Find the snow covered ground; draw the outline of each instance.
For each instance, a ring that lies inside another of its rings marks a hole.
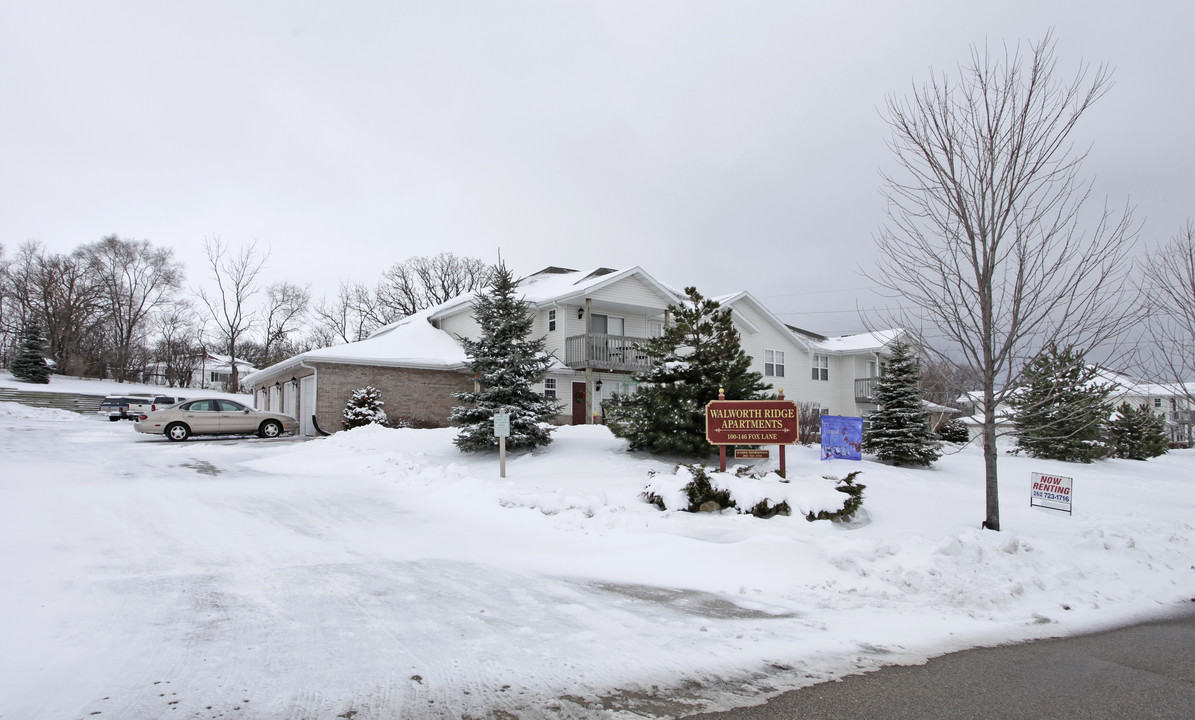
[[[1195,452],[1179,451],[1146,463],[1115,460],[1086,466],[1001,457],[1003,533],[980,531],[984,498],[978,449],[945,457],[931,469],[895,469],[872,462],[819,462],[815,450],[797,447],[788,452],[792,482],[860,469],[867,489],[863,515],[851,524],[660,511],[639,498],[651,470],[672,471],[667,462],[630,453],[602,427],[561,428],[550,449],[509,459],[506,479],[499,479],[497,458],[463,456],[451,446],[452,431],[365,428],[320,439],[198,438],[179,444],[135,433],[130,424],[0,402],[0,719],[84,718],[520,718],[667,717],[762,701],[767,694],[895,663],[913,663],[960,648],[1086,631],[1174,610],[1195,596],[1191,532],[1195,506]],[[1029,506],[1029,477],[1034,470],[1074,477],[1074,516]]]

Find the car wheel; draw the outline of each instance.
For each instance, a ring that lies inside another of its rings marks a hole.
[[[261,424],[258,435],[263,438],[275,438],[281,435],[283,430],[282,426],[278,421],[272,420],[267,420]]]
[[[108,416],[110,417],[108,419],[112,422],[117,422],[121,419],[120,418],[116,416]]]
[[[166,427],[165,432],[166,437],[172,441],[183,441],[187,439],[191,433],[187,425],[180,423],[172,423]]]

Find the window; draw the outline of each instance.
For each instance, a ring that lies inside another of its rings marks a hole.
[[[556,331],[556,310],[550,309],[548,312],[548,331]]]
[[[557,380],[554,378],[544,378],[544,387],[543,396],[551,398],[557,398]]]
[[[621,336],[624,335],[624,319],[620,317],[611,317],[606,315],[593,313],[591,316],[591,332],[597,334],[605,334]]]
[[[1161,408],[1162,406],[1162,398],[1159,397],[1154,399],[1154,407],[1157,408]]]
[[[814,354],[812,357],[812,380],[828,380],[828,370],[829,364],[827,355]]]
[[[784,364],[784,351],[765,350],[764,376],[785,377]]]

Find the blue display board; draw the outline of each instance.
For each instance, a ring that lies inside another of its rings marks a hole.
[[[820,419],[821,448],[822,460],[834,459],[861,460],[862,424],[862,417],[853,417],[823,415]]]

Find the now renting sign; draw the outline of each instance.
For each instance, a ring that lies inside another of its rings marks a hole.
[[[1036,506],[1063,511],[1072,514],[1072,478],[1039,473],[1031,473],[1031,507]]]

